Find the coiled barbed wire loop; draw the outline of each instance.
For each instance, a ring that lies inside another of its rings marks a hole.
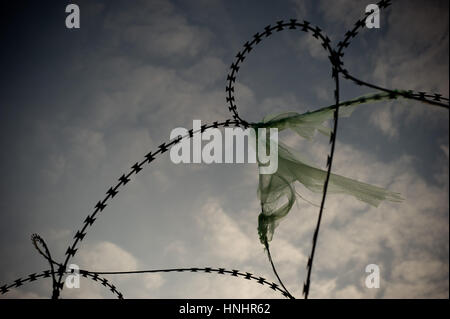
[[[240,117],[234,93],[234,86],[240,66],[251,51],[263,40],[284,30],[297,30],[308,33],[318,41],[327,53],[331,66],[331,76],[334,82],[334,116],[329,143],[330,149],[326,161],[327,170],[318,217],[312,240],[312,245],[307,264],[307,276],[303,286],[303,295],[306,300],[309,295],[312,269],[331,171],[335,149],[339,115],[340,95],[339,76],[360,86],[365,86],[383,92],[390,99],[402,98],[415,100],[432,105],[449,108],[449,99],[437,93],[416,92],[409,90],[393,90],[363,81],[350,74],[344,67],[343,59],[344,51],[364,26],[366,18],[370,15],[370,11],[356,22],[351,30],[345,33],[344,39],[333,49],[331,41],[320,28],[305,20],[300,22],[295,19],[277,21],[274,25],[267,25],[261,33],[256,33],[251,40],[245,43],[242,50],[238,52],[227,76],[226,97],[228,108],[233,118],[202,125],[200,130],[195,131],[191,128],[185,136],[179,136],[159,145],[156,151],[147,153],[142,161],[134,163],[128,173],[120,175],[117,183],[108,189],[104,198],[96,204],[91,214],[86,217],[81,228],[75,234],[73,243],[66,249],[64,263],[54,261],[45,242],[39,235],[33,234],[32,239],[33,244],[38,251],[49,263],[50,269],[37,273],[33,273],[24,278],[18,278],[14,282],[0,286],[0,294],[6,294],[13,288],[17,288],[26,283],[33,282],[42,278],[52,278],[52,299],[58,299],[63,288],[63,276],[74,272],[67,267],[70,260],[78,251],[78,246],[98,217],[105,209],[110,200],[130,182],[132,178],[142,171],[144,166],[151,163],[157,158],[183,139],[191,138],[194,134],[214,128],[234,126],[248,128],[251,124]],[[109,280],[99,276],[104,275],[185,272],[228,274],[234,277],[249,280],[266,286],[280,293],[287,298],[294,298],[285,287],[277,272],[271,256],[268,241],[264,244],[269,261],[280,285],[267,281],[265,278],[237,270],[228,270],[224,268],[201,267],[157,269],[114,272],[104,272],[85,270],[79,270],[80,274],[84,277],[100,283],[111,291],[117,298],[122,299],[123,295]],[[390,0],[381,0],[377,4],[380,9],[384,9],[391,5]]]

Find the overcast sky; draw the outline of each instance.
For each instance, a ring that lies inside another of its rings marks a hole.
[[[2,4],[0,116],[0,286],[49,267],[32,246],[29,235],[39,233],[47,242],[54,257],[60,261],[87,214],[124,172],[167,139],[174,127],[191,128],[193,118],[208,122],[230,118],[225,101],[226,74],[235,56],[245,42],[278,20],[295,18],[319,25],[335,44],[364,12],[367,1],[242,1],[194,0],[190,1],[77,1],[81,12],[81,29],[70,30],[65,27],[65,1]],[[411,101],[393,101],[360,106],[350,117],[340,120],[333,172],[402,193],[403,203],[384,202],[376,209],[347,196],[328,195],[313,269],[310,298],[449,298],[449,151],[448,110]],[[88,233],[73,261],[81,267],[97,271],[209,266],[244,270],[276,281],[257,234],[258,201],[256,194],[258,174],[256,164],[172,164],[167,152],[135,177],[109,204]],[[449,34],[448,1],[403,1],[381,12],[380,29],[364,29],[347,49],[343,62],[354,76],[390,88],[437,92],[449,97]],[[242,118],[256,122],[266,115],[281,111],[305,112],[333,103],[333,88],[330,65],[324,50],[310,35],[291,30],[270,37],[249,54],[240,70],[236,86],[236,99]],[[211,274],[182,273],[108,277],[127,298],[278,298],[282,296],[253,282]],[[271,246],[273,258],[289,291],[299,298],[306,275],[306,262],[319,209],[301,200],[276,230]],[[329,148],[326,138],[318,136],[311,142],[287,134],[283,139],[324,169]],[[103,286],[83,280],[79,289],[64,289],[62,298],[114,298]],[[51,293],[51,281],[47,279],[20,287],[4,297],[48,298]],[[365,266],[374,263],[380,266],[380,289],[365,288]],[[374,91],[343,81],[341,97],[346,100]],[[304,197],[320,203],[320,196],[298,187]]]

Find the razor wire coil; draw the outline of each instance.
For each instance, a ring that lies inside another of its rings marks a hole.
[[[339,41],[335,49],[331,46],[332,41],[324,34],[323,30],[305,20],[299,22],[296,18],[288,21],[279,20],[273,25],[267,25],[264,30],[253,35],[252,39],[244,44],[242,50],[237,53],[227,76],[225,89],[227,106],[233,118],[222,121],[215,121],[211,124],[205,124],[197,131],[190,129],[186,135],[177,137],[159,145],[155,151],[148,152],[142,160],[133,164],[128,172],[123,174],[118,178],[118,182],[107,190],[104,198],[98,201],[93,210],[84,220],[82,226],[74,235],[72,244],[66,249],[64,263],[59,263],[52,259],[50,252],[44,240],[38,235],[32,235],[32,241],[36,249],[50,263],[50,269],[37,273],[33,273],[23,278],[21,277],[11,283],[0,286],[0,294],[5,294],[14,288],[18,288],[25,284],[44,278],[51,278],[53,290],[52,298],[58,299],[64,286],[62,280],[64,275],[74,273],[67,270],[68,261],[77,253],[79,244],[83,241],[89,230],[113,198],[140,172],[157,158],[183,139],[189,139],[195,134],[213,128],[236,126],[235,127],[247,128],[254,124],[246,121],[239,116],[235,93],[235,85],[238,73],[241,65],[252,50],[262,41],[284,30],[298,30],[309,34],[316,39],[327,53],[331,66],[331,76],[335,83],[334,96],[335,101],[333,123],[329,140],[330,148],[326,161],[327,170],[318,217],[312,240],[312,246],[306,267],[307,271],[307,277],[303,285],[303,295],[306,300],[309,294],[313,264],[328,186],[335,151],[339,112],[339,107],[347,104],[339,102],[339,75],[357,85],[369,87],[382,92],[378,96],[393,99],[402,98],[415,100],[432,105],[449,108],[449,99],[437,93],[417,92],[410,90],[392,90],[359,79],[354,76],[345,68],[343,63],[344,51],[365,25],[365,20],[370,13],[366,13],[361,19],[357,20],[352,29],[346,32],[343,40]],[[99,275],[113,275],[155,273],[189,272],[219,274],[244,279],[258,283],[280,293],[287,298],[294,298],[286,289],[278,275],[270,255],[269,246],[266,242],[266,249],[275,274],[281,286],[251,273],[212,267],[194,268],[177,268],[107,272],[84,270],[79,271],[80,275],[99,283],[110,290],[117,298],[123,299],[123,294],[107,279]],[[384,9],[391,5],[390,0],[382,0],[377,3],[380,9]]]

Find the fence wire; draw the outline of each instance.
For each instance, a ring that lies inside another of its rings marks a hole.
[[[76,231],[71,245],[66,249],[64,262],[59,263],[52,259],[50,251],[42,238],[36,234],[32,236],[33,243],[37,250],[49,263],[50,269],[31,274],[23,278],[18,278],[11,283],[0,286],[0,293],[5,294],[16,288],[43,278],[52,278],[52,298],[58,299],[64,286],[63,281],[64,275],[73,274],[74,270],[68,270],[67,264],[76,254],[79,246],[95,222],[102,214],[112,199],[138,174],[147,166],[182,140],[191,138],[195,134],[209,129],[234,126],[243,128],[247,128],[254,124],[246,121],[239,115],[234,85],[241,65],[253,50],[264,40],[282,31],[289,30],[294,30],[310,34],[313,38],[317,40],[328,55],[328,59],[331,65],[331,77],[335,83],[334,96],[334,114],[333,125],[329,141],[330,149],[326,159],[327,172],[322,194],[322,198],[316,226],[312,238],[311,250],[307,263],[307,276],[303,285],[303,295],[306,300],[310,291],[313,263],[324,209],[335,150],[340,106],[347,104],[340,102],[340,74],[345,80],[349,80],[357,85],[371,88],[381,92],[374,96],[375,100],[384,98],[393,99],[402,98],[414,100],[449,109],[449,99],[437,93],[417,92],[409,90],[388,89],[359,79],[352,75],[344,66],[344,51],[356,37],[365,25],[365,21],[370,13],[365,13],[363,17],[356,21],[353,28],[345,33],[344,38],[333,48],[331,39],[318,27],[305,20],[301,21],[294,19],[287,21],[281,20],[272,25],[268,25],[260,32],[255,33],[250,41],[245,42],[241,51],[237,52],[226,79],[226,104],[233,118],[222,121],[216,121],[211,124],[203,124],[200,130],[195,131],[191,128],[185,136],[179,136],[159,145],[155,151],[148,152],[143,159],[132,165],[128,172],[120,175],[116,184],[108,188],[103,199],[99,200],[91,212],[84,220],[80,229]],[[123,295],[109,280],[99,275],[113,275],[155,273],[191,272],[209,274],[229,275],[233,277],[252,281],[278,292],[286,298],[294,298],[287,290],[277,272],[271,257],[268,242],[265,246],[268,253],[268,258],[280,285],[271,282],[263,277],[238,270],[229,270],[222,268],[203,267],[177,268],[106,272],[86,270],[79,270],[80,275],[99,283],[113,293],[117,298],[122,299]],[[390,0],[381,0],[377,4],[380,9],[384,9],[391,5]],[[365,98],[361,97],[359,102],[363,103]]]

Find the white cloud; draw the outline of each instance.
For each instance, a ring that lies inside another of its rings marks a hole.
[[[394,118],[391,110],[392,106],[384,106],[379,108],[374,112],[370,118],[370,122],[380,129],[384,134],[390,138],[398,137],[398,129]]]
[[[88,244],[77,254],[74,262],[82,269],[86,269],[92,271],[121,271],[142,270],[144,266],[138,259],[129,252],[111,242],[104,241],[93,244]],[[161,274],[156,273],[154,274],[113,275],[104,275],[111,283],[116,285],[118,290],[122,292],[126,298],[154,298],[159,289],[164,285],[165,281]],[[88,279],[83,279],[79,289],[64,289],[64,297],[69,298],[114,298],[114,295],[100,284]]]
[[[113,243],[104,241],[105,242],[100,242],[94,245],[90,245],[86,249],[82,249],[77,255],[77,259],[81,263],[78,265],[82,268],[92,269],[98,271],[120,271],[137,269],[138,263],[137,259],[131,254]]]
[[[150,2],[142,1],[135,5],[119,13],[115,12],[107,16],[105,20],[105,27],[112,30],[116,36],[116,41],[117,45],[125,43],[142,52],[142,54],[166,58],[171,57],[196,56],[207,47],[211,36],[210,32],[205,29],[189,24],[185,16],[180,13],[169,1],[152,1]]]
[[[370,81],[385,87],[397,89],[408,89],[433,93],[442,93],[445,97],[449,95],[448,73],[442,71],[448,67],[448,11],[443,3],[437,3],[433,5],[425,5],[420,1],[409,1],[405,2],[394,3],[389,10],[388,18],[384,26],[386,34],[378,41],[371,44],[370,59],[374,66]],[[437,113],[428,111],[429,106],[416,103],[408,103],[408,107],[392,108],[384,108],[380,115],[379,109],[372,114],[373,122],[382,132],[391,137],[396,135],[395,123],[405,118],[407,124],[416,119],[426,119],[436,121]]]
[[[2,298],[9,299],[47,299],[50,297],[47,295],[41,295],[34,292],[24,291],[24,289],[14,289],[4,296],[2,296]]]
[[[308,34],[300,38],[300,41],[298,41],[297,50],[300,54],[305,51],[307,51],[311,57],[319,59],[323,61],[327,60],[328,58],[329,52],[325,50],[322,46],[320,41],[312,36],[313,35]]]
[[[442,145],[440,146],[442,150],[447,158],[448,160],[449,156],[449,146],[447,145]]]
[[[209,201],[203,208],[198,217],[198,222],[204,233],[203,237],[205,242],[211,247],[210,251],[222,259],[228,262],[242,262],[251,259],[254,255],[254,248],[257,248],[253,241],[243,232],[238,223],[225,213],[217,203]]]

